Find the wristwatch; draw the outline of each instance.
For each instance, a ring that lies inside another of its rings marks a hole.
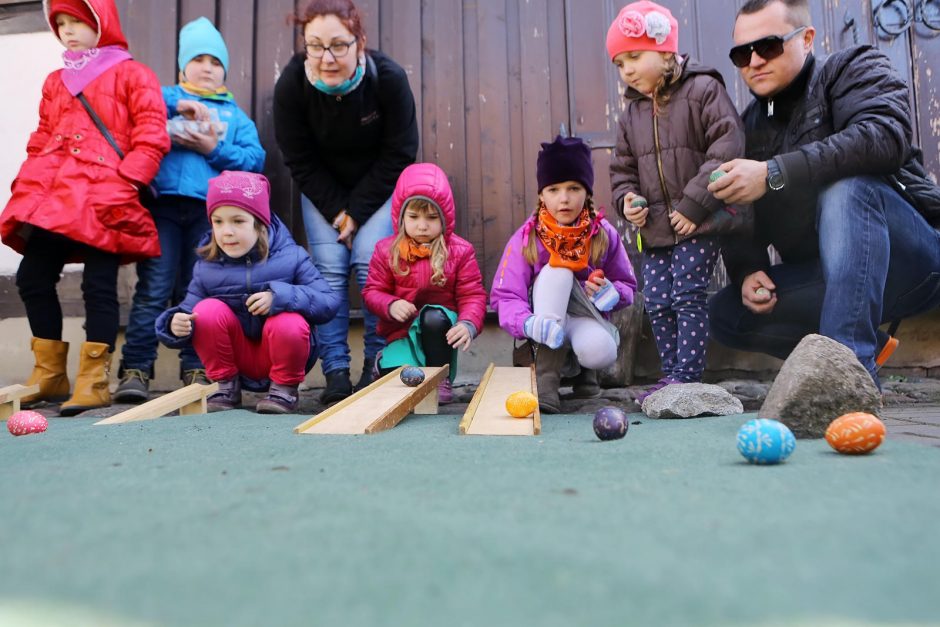
[[[767,184],[770,190],[775,191],[781,191],[784,187],[784,179],[781,171],[775,159],[771,159],[767,161]]]

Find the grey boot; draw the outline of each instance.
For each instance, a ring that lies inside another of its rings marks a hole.
[[[601,391],[598,381],[597,370],[582,367],[579,375],[572,380],[572,398],[581,399],[591,399],[600,397]]]
[[[538,392],[539,408],[542,413],[551,414],[561,413],[561,403],[559,395],[559,389],[561,381],[561,372],[570,348],[564,346],[559,349],[552,349],[545,345],[539,345],[535,355],[536,375]]]

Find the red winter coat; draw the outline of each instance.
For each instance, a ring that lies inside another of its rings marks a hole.
[[[116,65],[93,80],[83,92],[125,154],[123,162],[99,131],[78,99],[68,92],[60,77],[61,69],[51,73],[43,85],[39,125],[28,141],[27,157],[12,185],[12,196],[0,217],[0,236],[5,244],[22,253],[28,236],[26,225],[33,225],[108,252],[120,254],[125,262],[159,255],[160,249],[155,226],[150,213],[139,202],[137,187],[148,184],[158,171],[161,159],[171,149],[166,129],[166,111],[157,77],[148,67],[129,59]],[[101,22],[100,46],[115,45],[126,46],[113,0],[87,0]]]
[[[400,298],[412,303],[419,311],[425,305],[439,305],[457,312],[458,320],[470,322],[478,333],[482,331],[486,306],[486,294],[473,246],[469,242],[453,233],[455,221],[455,209],[452,191],[444,172],[434,164],[420,163],[406,167],[399,178],[392,197],[392,221],[395,234],[378,242],[370,264],[367,282],[363,292],[364,305],[378,317],[377,333],[390,342],[406,336],[413,321],[399,322],[389,315],[389,306]],[[411,264],[409,274],[404,276],[394,274],[389,262],[391,248],[401,226],[401,210],[404,202],[416,195],[435,202],[443,214],[445,241],[448,253],[444,268],[446,281],[443,287],[431,283],[432,270],[429,258],[421,259]]]

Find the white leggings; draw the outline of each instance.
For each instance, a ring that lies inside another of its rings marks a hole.
[[[590,317],[568,316],[567,311],[575,281],[574,274],[570,269],[546,266],[541,269],[534,282],[532,295],[534,314],[557,320],[564,330],[567,338],[581,366],[590,369],[601,369],[611,366],[617,359],[617,345],[610,333],[596,320]]]

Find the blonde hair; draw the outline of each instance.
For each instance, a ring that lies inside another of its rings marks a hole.
[[[258,251],[260,261],[265,261],[269,253],[269,232],[268,227],[256,217],[254,217],[254,227],[258,238],[255,246]],[[208,243],[196,249],[196,253],[201,256],[207,261],[215,261],[221,256],[221,249],[215,238],[214,232],[210,231],[211,235],[210,239]]]
[[[602,257],[606,255],[609,244],[608,236],[605,230],[601,227],[591,238],[591,243],[590,258],[591,264],[596,266]],[[534,228],[529,231],[528,240],[523,251],[523,255],[527,262],[534,265],[538,262],[538,251],[536,243],[537,235]],[[597,213],[591,196],[587,196],[585,203],[585,207],[587,207],[592,223],[597,217]],[[538,212],[543,206],[541,200],[535,211],[535,219],[538,220]]]
[[[418,198],[407,200],[401,209],[399,231],[392,244],[389,257],[390,266],[394,274],[401,276],[407,276],[410,272],[410,266],[406,263],[402,266],[399,247],[401,242],[408,237],[403,226],[405,211],[410,210],[423,214],[432,214],[437,215],[441,218],[442,226],[441,234],[430,243],[431,252],[430,261],[432,272],[431,283],[440,287],[446,285],[446,277],[444,273],[444,268],[448,254],[444,236],[446,229],[445,219],[438,207],[426,199]]]
[[[682,66],[680,62],[680,57],[674,53],[663,53],[665,67],[663,72],[653,89],[652,96],[654,103],[654,108],[657,115],[661,114],[664,110],[672,96],[672,92],[668,88],[677,83],[680,79],[682,75]]]

